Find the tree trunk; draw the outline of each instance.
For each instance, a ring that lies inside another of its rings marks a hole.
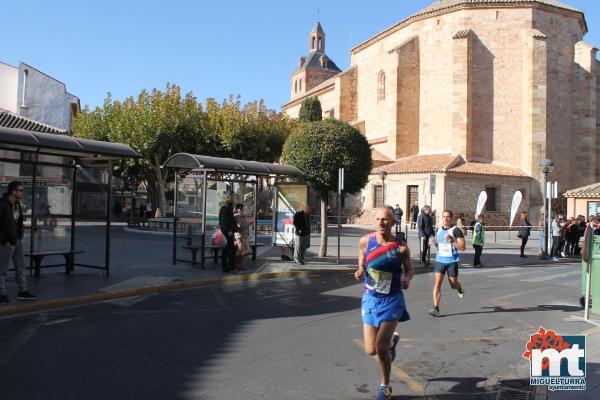
[[[166,209],[165,182],[160,165],[156,156],[154,158],[154,163],[151,165],[154,171],[157,179],[156,186],[158,198],[159,202],[158,207],[160,210],[160,216],[166,216]]]
[[[319,257],[327,257],[327,249],[328,227],[328,215],[327,211],[328,205],[328,192],[322,192],[321,195],[321,242],[319,254]]]

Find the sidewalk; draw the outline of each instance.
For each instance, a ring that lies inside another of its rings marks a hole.
[[[254,280],[307,271],[312,272],[351,272],[357,267],[357,241],[370,231],[361,226],[344,226],[340,243],[340,263],[337,265],[337,229],[329,229],[327,258],[318,258],[320,234],[311,235],[311,246],[307,253],[307,263],[303,266],[287,261],[282,261],[278,247],[269,246],[271,236],[259,236],[259,242],[267,245],[259,248],[257,260],[253,263],[248,256],[245,262],[245,271],[240,274],[222,274],[220,266],[207,259],[206,270],[180,262],[172,266],[172,239],[170,235],[126,231],[123,226],[112,227],[112,248],[110,277],[106,277],[98,270],[76,267],[75,272],[65,276],[63,268],[43,269],[40,278],[29,277],[29,289],[40,296],[40,300],[33,302],[22,302],[15,299],[17,291],[13,273],[9,272],[7,283],[8,296],[13,300],[8,306],[0,306],[0,315],[39,309],[46,307],[62,306],[119,297],[129,297],[151,292],[152,288],[163,290],[217,283],[224,279],[229,281]],[[495,243],[487,244],[481,259],[486,266],[506,266],[536,264],[542,263],[537,255],[537,241],[533,240],[527,246],[528,259],[518,257],[520,240],[511,239],[506,232],[499,232]],[[104,260],[104,235],[100,226],[80,226],[77,232],[76,247],[86,252],[77,258],[77,262],[92,264],[102,264]],[[418,267],[418,239],[415,231],[409,231],[407,237],[414,265]],[[473,250],[467,237],[467,249],[462,255],[462,265],[472,266]],[[178,258],[192,259],[189,252],[179,247]],[[62,257],[48,258],[43,263],[60,262]]]

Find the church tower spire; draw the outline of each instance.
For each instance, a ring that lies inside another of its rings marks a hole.
[[[300,57],[296,71],[292,74],[291,87],[291,98],[296,99],[302,97],[313,88],[328,79],[342,72],[333,61],[325,53],[325,33],[319,21],[317,21],[310,33],[309,38],[309,51],[308,55]]]
[[[318,20],[316,24],[310,33],[309,52],[318,52],[325,53],[325,33],[319,21]]]

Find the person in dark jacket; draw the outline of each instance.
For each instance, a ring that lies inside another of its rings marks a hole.
[[[9,299],[6,292],[6,278],[11,258],[15,267],[15,273],[18,290],[18,294],[17,298],[21,300],[32,300],[38,298],[27,290],[26,274],[22,241],[24,236],[23,219],[23,215],[21,207],[21,201],[24,196],[24,191],[23,184],[17,181],[13,181],[8,184],[7,192],[0,200],[0,303],[9,303]]]
[[[409,211],[410,212],[411,220],[411,229],[415,229],[416,227],[417,219],[419,214],[419,210],[418,203],[419,202],[415,201],[414,205],[412,205]]]
[[[219,215],[219,227],[226,240],[226,244],[222,251],[223,251],[221,260],[222,272],[234,272],[236,267],[235,260],[236,253],[234,245],[235,238],[235,234],[237,231],[237,224],[233,210],[234,193],[231,192],[226,195],[225,204],[220,208]]]
[[[428,265],[427,258],[429,247],[429,238],[434,235],[434,227],[433,220],[431,216],[431,209],[429,206],[425,206],[422,210],[421,214],[417,217],[417,227],[421,245],[421,264]]]
[[[399,225],[401,225],[404,211],[403,210],[399,205],[400,204],[396,204],[395,209],[394,207],[394,212],[396,220],[396,224]]]
[[[531,230],[531,225],[528,220],[528,212],[520,212],[520,220],[519,225],[520,227],[518,231],[518,237],[522,239],[520,250],[520,257],[525,258],[527,257],[524,253],[525,248],[529,238]]]
[[[565,228],[565,238],[566,242],[564,252],[568,256],[573,256],[580,237],[579,226],[579,221],[574,218],[569,218],[568,223]]]
[[[307,205],[303,205],[302,209],[294,214],[293,219],[293,224],[295,229],[294,238],[294,261],[298,264],[305,265],[304,260],[306,249],[310,247],[310,220],[309,213],[311,208]]]

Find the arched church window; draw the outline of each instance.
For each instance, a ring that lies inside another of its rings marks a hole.
[[[385,73],[384,71],[380,71],[378,75],[377,97],[377,101],[380,102],[384,100],[385,98]]]
[[[302,78],[300,78],[299,81],[299,91],[302,91]]]
[[[294,83],[294,92],[297,93],[298,91],[298,83],[297,79]]]

